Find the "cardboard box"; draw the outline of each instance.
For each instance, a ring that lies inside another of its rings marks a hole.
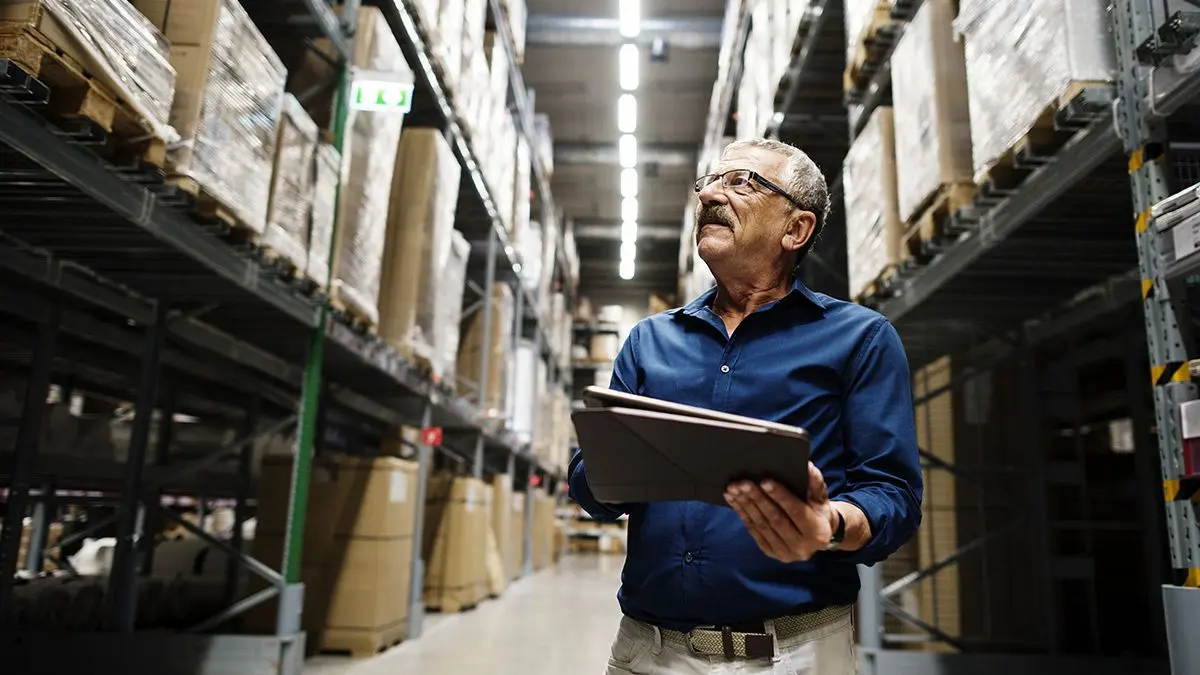
[[[311,210],[313,205],[316,173],[314,163],[318,147],[318,128],[296,98],[290,94],[285,97],[283,110],[277,133],[266,226],[261,240],[262,244],[303,272],[308,262],[308,242]]]
[[[899,220],[892,108],[881,107],[876,109],[851,147],[843,164],[843,189],[845,202],[850,296],[857,299],[887,270],[900,262],[900,246],[902,228]]]
[[[339,496],[339,473],[336,461],[314,457],[310,473],[309,496],[305,517],[304,540],[304,564],[323,564],[331,550],[340,507]],[[293,467],[293,457],[273,455],[263,458],[259,482],[256,544],[273,536],[282,537],[286,533]],[[266,563],[278,568],[282,563],[281,559],[262,559]]]
[[[330,281],[330,261],[334,223],[336,219],[336,198],[343,171],[342,156],[332,145],[321,143],[314,158],[314,183],[310,225],[307,241],[307,259],[306,274],[321,288],[327,287]]]
[[[480,310],[471,317],[463,335],[459,353],[458,368],[460,383],[459,392],[464,395],[477,395],[482,366],[482,355],[485,348],[489,351],[486,391],[482,392],[483,408],[490,414],[500,414],[506,411],[506,399],[508,391],[508,377],[511,370],[510,364],[514,302],[511,288],[506,284],[496,284],[494,288],[491,309],[490,339],[485,346],[483,333],[484,311]]]
[[[410,536],[377,539],[357,537],[338,538],[338,558],[330,565],[329,576],[331,581],[330,598],[326,626],[331,628],[378,629],[393,626],[407,618],[410,593],[413,540]]]
[[[466,6],[465,0],[442,0],[440,4],[436,35],[433,46],[433,55],[441,64],[447,85],[456,93],[460,90],[459,81],[463,59],[463,34]]]
[[[908,26],[892,58],[892,75],[899,218],[905,222],[913,222],[943,186],[973,183],[971,151],[971,126],[967,100],[966,72],[962,44],[954,40],[952,23],[957,9],[955,0],[930,0],[923,4]]]
[[[340,508],[333,534],[338,537],[360,537],[384,539],[411,536],[415,528],[415,503],[417,492],[417,463],[392,457],[364,458],[344,457],[339,461],[336,499]]]
[[[427,362],[438,377],[449,373],[445,356],[447,350],[437,344],[449,336],[439,333],[435,318],[443,301],[461,310],[461,283],[457,298],[440,298],[437,290],[454,262],[456,268],[466,268],[461,256],[456,257],[452,238],[462,169],[450,146],[440,131],[430,128],[408,128],[401,134],[388,213],[380,298],[380,336],[402,353],[421,362]],[[458,342],[455,330],[454,344]]]
[[[525,543],[526,521],[526,500],[527,496],[525,491],[512,493],[510,498],[511,502],[509,512],[510,524],[507,550],[512,564],[510,571],[510,578],[515,580],[524,574],[526,559]]]
[[[512,536],[512,503],[514,495],[513,488],[513,476],[508,474],[501,474],[494,477],[491,485],[492,493],[490,521],[489,525],[494,534],[502,567],[502,572],[506,579],[511,579],[516,565],[516,556],[511,544]]]
[[[433,532],[424,586],[425,606],[446,611],[456,611],[476,604],[486,596],[486,535],[490,513],[485,496],[484,484],[477,479],[464,477],[451,478],[443,477],[438,479],[439,488],[427,503],[427,528]],[[448,481],[449,489],[443,489]]]
[[[171,45],[170,61],[177,74],[170,122],[182,139],[168,150],[166,171],[192,179],[244,225],[259,234],[265,230],[276,139],[276,129],[282,114],[286,68],[237,0],[134,0],[133,4],[163,32]]]

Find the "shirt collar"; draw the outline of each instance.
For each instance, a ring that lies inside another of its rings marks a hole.
[[[769,304],[764,307],[768,308],[793,297],[800,297],[819,309],[824,310],[828,308],[827,298],[818,295],[806,286],[797,274],[793,280],[792,286],[788,294],[780,300]],[[672,315],[681,315],[694,316],[701,311],[712,306],[718,288],[714,286],[684,306],[670,311]]]

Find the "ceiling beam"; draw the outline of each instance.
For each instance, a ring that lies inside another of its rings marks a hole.
[[[635,275],[645,272],[647,275],[677,273],[679,267],[677,261],[647,261],[635,260]],[[581,267],[589,270],[602,269],[611,269],[614,275],[618,270],[620,261],[612,259],[589,258],[581,261]]]
[[[554,143],[554,160],[556,164],[569,165],[585,165],[589,164],[608,165],[618,165],[619,161],[617,144],[561,143]],[[696,148],[690,145],[680,145],[640,145],[638,149],[638,163],[674,167],[696,165]]]
[[[566,47],[589,46],[606,46],[617,47],[628,40],[620,35],[618,18],[614,17],[561,15],[557,14],[535,14],[528,17],[526,28],[526,44],[532,46],[553,46]],[[650,45],[656,37],[664,39],[670,47],[687,50],[717,50],[720,45],[722,17],[669,16],[654,18],[643,18],[640,23],[640,34],[634,41],[641,44]]]
[[[582,225],[576,221],[573,231],[576,240],[604,240],[619,241],[621,234],[621,226],[617,224],[604,224],[596,223]],[[659,240],[677,242],[681,239],[680,225],[674,225],[639,223],[638,232],[638,240]]]

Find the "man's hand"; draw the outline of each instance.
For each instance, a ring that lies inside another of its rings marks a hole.
[[[811,461],[808,465],[808,487],[806,500],[801,500],[776,481],[766,480],[759,484],[748,481],[735,482],[728,486],[725,495],[726,500],[741,518],[761,550],[770,557],[785,563],[807,561],[816,553],[827,547],[838,524],[838,514],[830,500],[825,482],[819,469]]]

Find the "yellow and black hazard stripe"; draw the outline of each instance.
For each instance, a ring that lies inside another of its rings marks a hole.
[[[1189,568],[1186,577],[1182,585],[1186,587],[1196,588],[1200,588],[1200,568]]]
[[[1200,477],[1187,477],[1189,478],[1165,480],[1163,481],[1164,497],[1164,501],[1200,501]]]
[[[1130,156],[1128,162],[1128,173],[1132,175],[1142,168],[1148,162],[1152,162],[1157,160],[1163,156],[1165,147],[1163,143],[1157,142],[1152,142],[1136,149]]]
[[[1171,362],[1161,365],[1155,365],[1151,367],[1152,382],[1152,386],[1161,386],[1176,382],[1187,382],[1191,380],[1189,364],[1186,360],[1181,362]]]

